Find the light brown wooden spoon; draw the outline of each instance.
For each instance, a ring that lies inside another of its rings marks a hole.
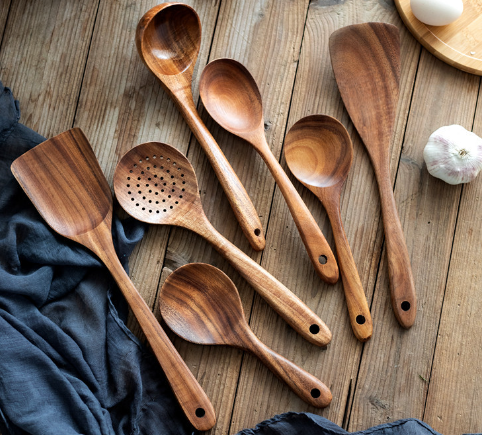
[[[228,131],[244,139],[253,146],[266,163],[283,195],[295,222],[312,263],[318,275],[328,283],[335,283],[338,279],[339,273],[335,258],[325,238],[316,222],[295,188],[271,151],[266,141],[264,129],[263,111],[261,95],[254,79],[246,68],[238,62],[232,59],[218,59],[209,63],[203,71],[200,82],[200,94],[204,105],[215,121]]]
[[[177,335],[196,344],[233,346],[250,352],[256,356],[277,376],[282,380],[303,400],[313,406],[320,408],[328,406],[333,398],[330,390],[318,379],[264,345],[254,334],[245,319],[241,301],[235,285],[222,271],[211,265],[200,263],[195,263],[180,267],[168,276],[161,289],[159,301],[161,313],[166,323]]]
[[[325,346],[331,339],[331,333],[323,322],[294,294],[242,251],[222,236],[211,224],[204,213],[200,199],[197,181],[194,171],[188,159],[172,146],[157,142],[148,142],[135,147],[124,155],[117,166],[114,177],[114,190],[120,205],[134,218],[152,224],[177,225],[193,231],[206,239],[227,259],[252,286],[297,332],[309,341],[320,346]]]
[[[285,138],[285,155],[287,164],[293,175],[317,196],[325,207],[331,223],[335,239],[338,260],[351,323],[354,334],[361,341],[366,341],[371,337],[373,330],[372,320],[366,298],[343,226],[340,211],[340,201],[341,191],[352,163],[353,153],[352,145],[347,131],[339,121],[331,117],[323,115],[312,115],[301,119],[292,126]]]
[[[244,187],[216,142],[201,119],[194,104],[191,87],[193,71],[200,47],[201,39],[201,26],[199,18],[194,9],[187,5],[179,3],[164,3],[150,9],[142,18],[138,24],[136,35],[136,44],[140,57],[161,82],[168,95],[172,98],[205,152],[227,197],[245,235],[253,248],[258,251],[265,248],[265,240],[261,223],[257,213]]]
[[[395,202],[390,174],[390,142],[393,131],[399,95],[400,67],[400,36],[396,26],[384,23],[365,23],[345,27],[334,32],[330,37],[329,46],[334,74],[343,100],[350,116],[369,153],[379,187],[391,292],[391,301],[396,318],[402,327],[410,328],[416,320],[416,294],[409,256]]]
[[[183,360],[136,289],[123,268],[114,249],[111,232],[112,214],[112,196],[111,191],[87,139],[80,129],[74,128],[44,142],[16,159],[12,165],[12,172],[39,212],[49,225],[58,233],[85,246],[95,253],[104,263],[112,274],[137,319],[170,383],[178,401],[193,426],[200,430],[209,430],[216,422],[214,410],[208,398]]]

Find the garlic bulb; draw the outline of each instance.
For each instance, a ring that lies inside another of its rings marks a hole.
[[[439,178],[448,183],[453,185],[472,181],[477,175],[482,167],[482,139],[475,134],[466,130],[465,128],[459,125],[452,125],[439,128],[431,135],[427,144],[424,149],[423,154],[429,173],[433,176]]]

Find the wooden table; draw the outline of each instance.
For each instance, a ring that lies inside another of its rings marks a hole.
[[[334,398],[330,407],[321,411],[308,407],[252,356],[224,347],[200,347],[175,338],[175,344],[212,401],[219,419],[212,433],[231,434],[280,413],[291,411],[313,411],[353,431],[405,417],[418,417],[446,435],[482,431],[482,342],[481,249],[482,177],[467,186],[450,186],[428,175],[421,153],[429,135],[440,126],[457,123],[482,135],[482,99],[479,95],[480,78],[454,69],[429,54],[408,34],[391,0],[262,0],[189,0],[199,14],[203,27],[202,45],[195,75],[194,94],[198,101],[198,74],[210,59],[232,57],[245,64],[258,82],[263,97],[266,133],[271,149],[286,170],[282,142],[287,129],[305,114],[326,113],[343,121],[354,142],[355,158],[342,198],[342,213],[352,250],[371,308],[374,324],[374,337],[364,345],[355,340],[349,325],[341,283],[329,287],[316,276],[285,203],[261,158],[244,143],[221,129],[200,109],[204,119],[250,194],[264,227],[268,244],[262,254],[251,250],[202,151],[161,86],[140,61],[134,43],[135,26],[142,15],[157,2],[126,0],[2,0],[0,7],[0,79],[11,88],[22,105],[22,122],[48,138],[73,126],[81,127],[89,138],[110,183],[119,157],[134,145],[151,139],[170,143],[188,155],[198,175],[203,205],[215,227],[303,299],[332,329],[334,340],[325,350],[317,348],[298,336],[206,242],[188,231],[166,227],[152,227],[132,256],[130,275],[158,317],[157,298],[158,288],[170,272],[185,263],[203,261],[220,267],[235,281],[252,328],[266,344],[323,380],[331,388]],[[407,331],[400,329],[391,310],[377,187],[368,156],[345,110],[335,82],[328,53],[328,36],[335,30],[348,24],[380,20],[398,25],[402,39],[402,79],[397,121],[391,148],[391,168],[396,200],[412,263],[418,298],[418,315],[414,327]],[[333,239],[322,205],[289,174],[331,244]]]

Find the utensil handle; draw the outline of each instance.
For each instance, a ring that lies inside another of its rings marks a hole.
[[[257,140],[260,142],[256,148],[267,165],[284,197],[293,218],[311,261],[318,275],[325,281],[331,284],[336,283],[339,277],[338,267],[332,251],[314,218],[287,175],[279,163],[270,150],[263,135],[263,138]]]
[[[214,409],[207,396],[185,363],[136,288],[122,266],[111,242],[103,239],[102,244],[95,243],[97,249],[93,250],[109,269],[140,325],[169,382],[174,393],[186,416],[195,428],[201,431],[211,430],[216,421]]]
[[[365,294],[349,244],[346,235],[341,218],[339,194],[338,191],[331,199],[323,198],[323,204],[329,217],[335,240],[338,262],[343,283],[343,287],[352,329],[357,339],[363,342],[367,341],[372,335],[373,331],[373,323]]]
[[[411,268],[410,259],[398,214],[391,184],[389,172],[387,168],[386,175],[377,175],[381,200],[381,206],[384,228],[386,249],[388,265],[388,270],[391,292],[391,301],[394,313],[398,321],[402,327],[407,329],[411,327],[415,321],[417,305],[414,281]]]
[[[205,217],[203,222],[197,221],[195,226],[191,229],[205,238],[222,254],[280,316],[302,336],[310,342],[319,346],[325,346],[331,341],[332,335],[330,331],[323,321],[304,304],[301,300],[257,263],[219,233]]]
[[[183,93],[178,92],[172,96],[187,123],[205,152],[226,195],[230,203],[236,217],[245,235],[253,249],[257,251],[263,250],[266,243],[260,219],[256,210],[244,187],[220,148],[200,117],[194,104],[190,90],[184,89]]]
[[[274,374],[288,385],[292,390],[296,394],[303,400],[313,406],[319,408],[323,408],[329,405],[332,400],[332,394],[328,387],[316,377],[305,371],[293,363],[275,352],[263,343],[249,330],[248,339],[250,341],[245,343],[249,351],[259,358]]]

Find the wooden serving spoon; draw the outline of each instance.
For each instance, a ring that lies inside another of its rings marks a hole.
[[[136,35],[136,44],[140,56],[146,65],[161,82],[168,95],[172,98],[205,152],[227,197],[245,235],[253,248],[258,251],[265,248],[265,240],[261,223],[257,213],[244,187],[216,142],[201,119],[194,104],[191,87],[192,83],[192,75],[200,47],[201,39],[201,26],[199,18],[194,9],[187,5],[179,3],[164,3],[150,9],[142,18],[138,24]]]
[[[200,94],[204,105],[215,121],[228,131],[244,139],[253,146],[266,163],[283,195],[295,222],[312,263],[318,275],[325,281],[334,284],[338,279],[339,273],[335,258],[325,238],[313,217],[295,188],[271,151],[266,141],[264,130],[263,112],[261,95],[254,79],[246,68],[238,62],[232,59],[218,59],[211,62],[205,67],[200,80]]]
[[[360,341],[366,341],[371,337],[373,330],[372,320],[366,298],[343,226],[340,211],[340,201],[341,191],[346,179],[352,163],[353,149],[348,133],[342,124],[334,118],[323,115],[313,115],[301,119],[291,128],[285,138],[285,154],[287,165],[296,178],[315,194],[320,199],[326,210],[332,226],[335,239],[337,254],[352,328],[355,335]]]
[[[227,259],[252,286],[297,332],[309,341],[320,346],[325,346],[331,339],[331,333],[324,323],[298,298],[288,289],[242,251],[222,236],[212,225],[204,213],[200,199],[197,181],[194,171],[188,159],[172,146],[157,142],[149,142],[137,146],[126,153],[117,165],[114,177],[114,188],[117,199],[126,212],[137,219],[151,224],[176,225],[193,231],[206,239]]]
[[[395,202],[390,174],[390,141],[393,132],[399,94],[400,68],[400,42],[399,31],[394,25],[383,23],[365,23],[345,27],[334,32],[330,37],[329,46],[333,70],[343,101],[354,124],[368,151],[375,173],[379,188],[387,254],[392,306],[396,317],[401,326],[408,329],[413,325],[416,315],[416,296],[409,255],[406,245]]]
[[[166,323],[177,335],[193,343],[208,345],[229,345],[248,351],[256,356],[277,376],[282,380],[303,400],[313,406],[320,408],[328,406],[333,398],[330,390],[318,379],[264,345],[254,334],[245,319],[241,301],[234,283],[220,270],[208,264],[196,263],[180,267],[168,276],[161,289],[159,301],[161,313]]]
[[[214,410],[208,398],[156,319],[151,311],[132,283],[122,266],[114,249],[111,232],[112,216],[112,196],[111,191],[87,139],[80,129],[74,128],[44,142],[21,156],[14,161],[11,168],[14,175],[41,215],[56,232],[87,247],[101,259],[112,274],[137,319],[170,383],[178,401],[193,426],[199,430],[209,430],[216,422]]]

